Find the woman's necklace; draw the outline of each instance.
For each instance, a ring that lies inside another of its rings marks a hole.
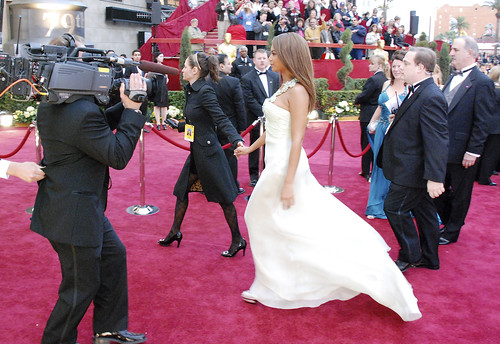
[[[269,99],[270,102],[274,102],[278,96],[279,96],[284,93],[289,89],[295,86],[298,81],[297,77],[293,79],[288,81],[282,84],[281,86]]]

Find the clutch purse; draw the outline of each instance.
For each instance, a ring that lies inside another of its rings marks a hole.
[[[378,121],[373,121],[368,124],[368,128],[369,132],[375,132],[377,128],[379,121],[377,120]]]

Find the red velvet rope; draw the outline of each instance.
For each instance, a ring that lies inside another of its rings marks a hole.
[[[153,132],[155,133],[162,138],[173,145],[185,150],[190,150],[190,148],[176,142],[164,135],[154,127],[152,127]],[[242,137],[248,134],[255,126],[255,124],[251,124],[248,128],[243,131],[241,135]],[[224,150],[228,148],[233,144],[229,143],[221,147],[224,149]]]
[[[172,140],[166,136],[164,135],[154,127],[152,127],[153,132],[155,133],[163,139],[172,144],[182,149],[187,150],[189,151],[190,149],[189,147],[182,145]]]
[[[354,157],[359,157],[367,153],[371,148],[370,144],[368,144],[366,148],[359,154],[355,155],[349,152],[346,147],[343,139],[340,126],[338,120],[336,120],[336,126],[339,136],[340,141],[342,146],[344,150],[349,156]]]
[[[23,147],[27,140],[30,134],[33,127],[30,125],[27,130],[23,139],[16,149],[10,153],[5,155],[0,155],[0,158],[3,159],[12,157],[14,155]]]
[[[316,148],[309,154],[307,156],[308,159],[312,157],[313,155],[317,153],[317,152],[324,143],[332,126],[332,124],[330,121],[329,123],[322,138],[322,139]]]

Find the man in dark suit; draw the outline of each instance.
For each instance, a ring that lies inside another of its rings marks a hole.
[[[450,52],[451,63],[457,72],[448,81],[443,89],[443,93],[448,103],[448,125],[450,141],[445,186],[445,192],[436,202],[439,214],[444,225],[439,244],[446,245],[457,241],[461,228],[464,224],[470,203],[473,185],[477,171],[476,161],[482,153],[488,133],[488,126],[492,116],[492,107],[494,103],[494,82],[478,70],[475,60],[478,55],[478,47],[476,42],[472,37],[465,36],[456,39]]]
[[[239,50],[240,56],[232,62],[232,70],[230,76],[240,79],[247,73],[255,68],[253,60],[248,56],[248,49],[246,46],[242,46]]]
[[[92,302],[94,306],[93,329],[95,334],[93,343],[107,343],[111,341],[119,343],[143,343],[146,339],[145,335],[128,332],[128,303],[126,251],[112,226],[104,214],[106,208],[109,180],[109,168],[124,169],[131,157],[146,119],[139,109],[140,105],[125,96],[123,86],[120,91],[123,102],[111,107],[103,115],[92,96],[82,96],[73,102],[60,104],[40,103],[37,115],[37,123],[43,147],[44,156],[41,163],[45,168],[46,178],[40,181],[30,229],[48,239],[59,257],[62,273],[58,300],[48,320],[42,339],[42,344],[57,343],[75,343],[77,338],[77,327]],[[131,74],[130,81],[130,90],[145,90],[145,86],[138,74]]]
[[[355,99],[355,104],[359,104],[361,109],[360,114],[361,142],[361,147],[363,151],[368,145],[368,138],[367,127],[378,105],[378,98],[382,90],[383,85],[387,78],[383,71],[384,65],[384,61],[382,57],[374,55],[373,60],[378,62],[374,63],[370,59],[369,69],[374,75],[368,79],[362,91]],[[362,170],[360,174],[363,177],[368,181],[370,177],[371,167],[373,159],[373,152],[370,149],[362,158]]]
[[[436,61],[436,55],[430,48],[411,48],[404,58],[403,76],[406,82],[413,87],[399,109],[384,138],[382,157],[384,175],[391,183],[384,205],[384,210],[400,246],[399,254],[396,264],[402,272],[411,267],[423,267],[431,269],[439,269],[438,245],[439,239],[439,225],[436,208],[432,199],[438,197],[444,190],[448,136],[446,116],[447,106],[445,98],[431,77]],[[411,213],[416,219],[418,230],[415,226]]]
[[[480,185],[497,186],[490,178],[497,165],[500,161],[500,85],[496,84],[495,86],[496,104],[496,110],[493,111],[493,117],[489,124],[488,138],[485,143],[485,146],[478,169],[477,179]],[[490,72],[491,78],[494,78],[493,74],[500,75],[500,66],[497,66],[496,69]]]
[[[240,80],[228,75],[231,71],[232,66],[227,55],[223,54],[218,55],[219,61],[220,79],[218,83],[212,81],[211,85],[215,90],[219,104],[225,114],[239,133],[243,132],[247,127],[246,110]],[[240,187],[238,180],[238,161],[234,154],[234,148],[229,146],[224,152],[230,167],[240,194],[244,192],[244,189]],[[229,142],[226,135],[219,131],[217,133],[219,141],[223,146]]]
[[[254,60],[255,64],[255,68],[244,76],[241,79],[243,89],[243,93],[247,109],[247,124],[250,125],[257,119],[263,115],[262,107],[264,100],[274,94],[279,89],[279,77],[278,73],[268,70],[269,62],[268,56],[266,51],[262,49],[258,49],[255,54]],[[250,185],[255,186],[259,177],[259,149],[249,154],[249,163]],[[258,124],[250,133],[251,144],[257,140],[260,136],[260,129]]]

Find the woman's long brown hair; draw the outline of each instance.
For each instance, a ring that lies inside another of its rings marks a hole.
[[[308,111],[310,112],[315,109],[316,95],[314,83],[314,79],[313,66],[309,48],[303,37],[295,33],[284,33],[274,38],[272,42],[273,47],[278,57],[287,70],[291,73],[292,77],[297,78],[298,82],[305,88],[309,95],[309,104]]]

